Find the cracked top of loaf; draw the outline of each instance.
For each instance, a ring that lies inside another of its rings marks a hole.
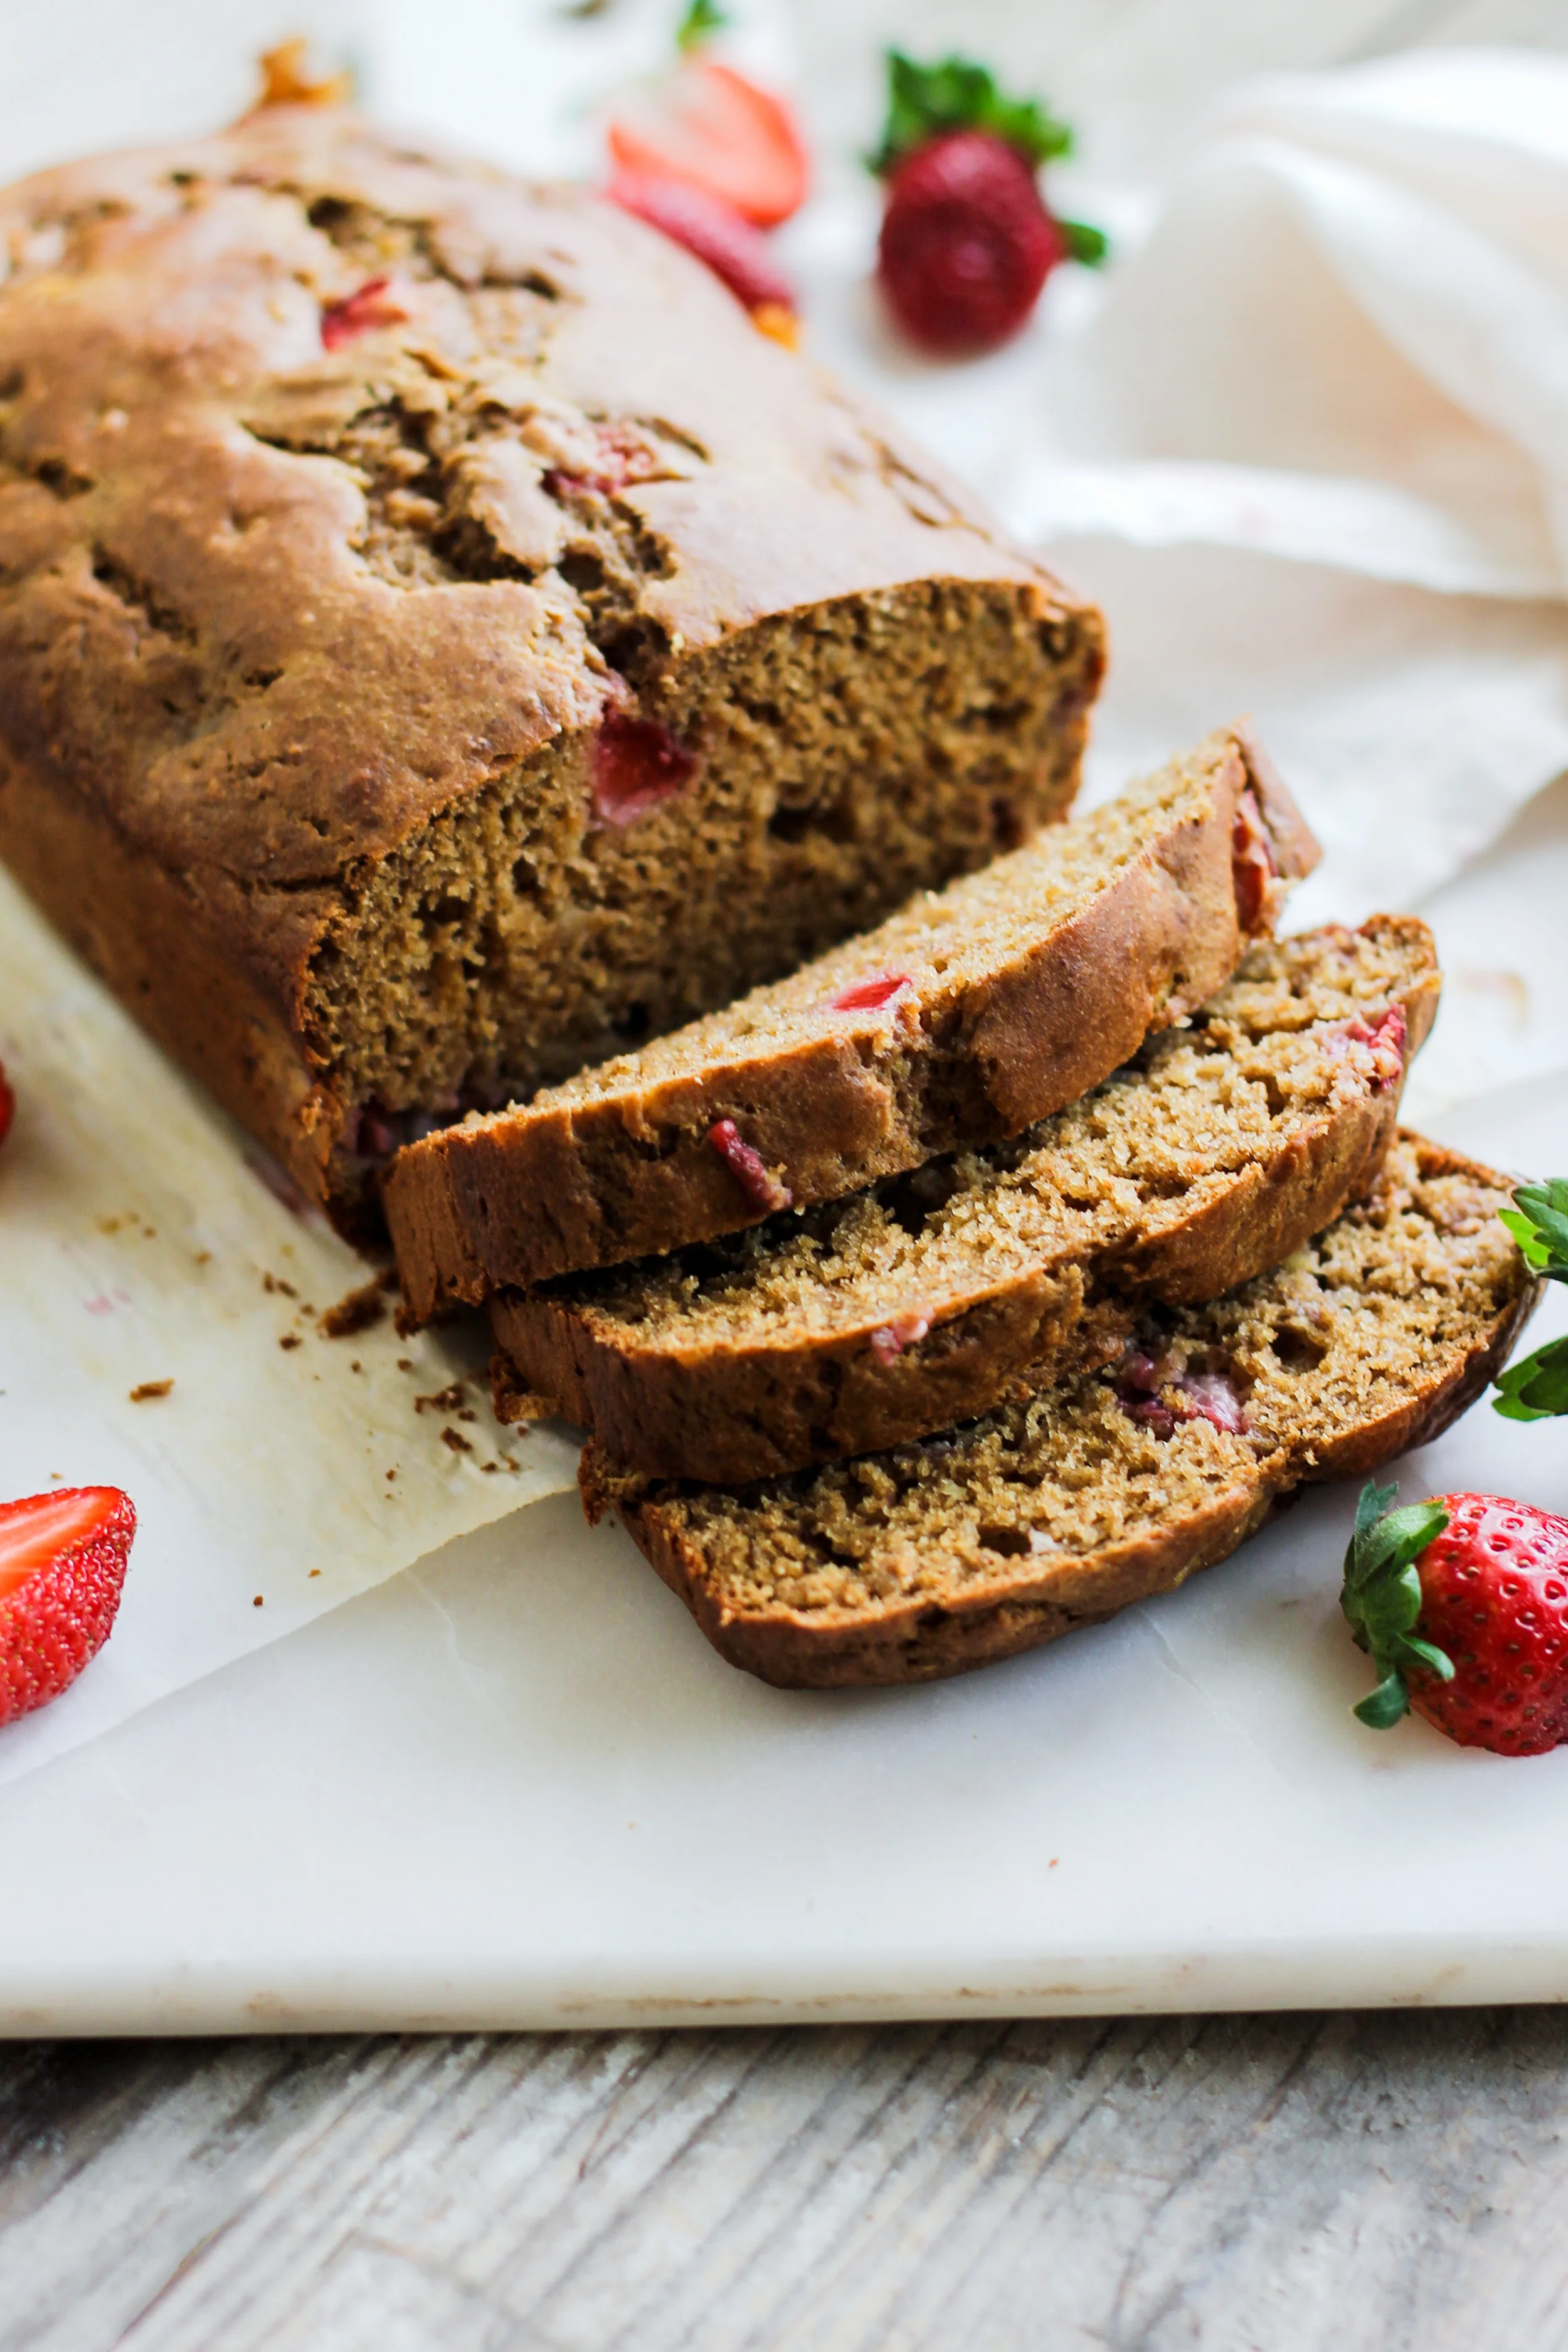
[[[312,945],[356,878],[442,809],[626,698],[639,660],[700,649],[760,617],[930,576],[1037,583],[1043,616],[1082,609],[1046,574],[998,543],[960,493],[845,394],[763,336],[700,263],[583,190],[532,187],[373,131],[349,111],[284,106],[193,144],[99,159],[36,176],[0,196],[0,709],[12,749],[111,821],[125,842],[191,887],[264,986],[296,1002]]]

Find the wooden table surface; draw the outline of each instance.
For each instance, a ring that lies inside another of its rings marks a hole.
[[[1568,2346],[1568,2017],[1546,2010],[717,2032],[11,2046],[0,2051],[0,2352],[480,2352],[812,2347],[816,2352],[917,2352],[917,2347],[1365,2352]],[[1327,64],[1416,42],[1510,39],[1568,47],[1567,0],[803,0],[805,58],[828,136],[857,135],[875,41],[893,32],[914,50],[959,43],[1034,74],[1090,128],[1089,148],[1114,168],[1154,152],[1207,89],[1245,70]],[[58,118],[85,142],[124,128],[128,90],[157,89],[142,111],[187,121],[262,40],[310,23],[331,40],[354,19],[353,1],[1,0],[0,146]]]

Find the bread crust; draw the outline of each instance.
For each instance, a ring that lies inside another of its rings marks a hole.
[[[728,1119],[797,1206],[835,1198],[952,1149],[1000,1139],[1079,1097],[1131,1055],[1149,1031],[1184,1019],[1223,984],[1250,940],[1238,915],[1234,842],[1245,794],[1268,803],[1276,869],[1283,882],[1310,869],[1317,848],[1278,779],[1259,789],[1244,737],[1233,731],[1213,738],[1192,757],[1211,769],[1208,810],[1201,822],[1176,822],[1084,907],[933,1007],[912,1002],[898,1020],[845,1019],[830,1030],[647,1082],[637,1076],[595,1097],[551,1100],[447,1129],[399,1152],[386,1176],[384,1197],[409,1312],[422,1321],[450,1298],[479,1304],[496,1290],[668,1250],[758,1223],[770,1212],[767,1198],[748,1192],[709,1141],[716,1122]],[[1258,917],[1269,929],[1276,899]]]
[[[1368,1476],[1396,1454],[1435,1439],[1481,1395],[1506,1361],[1542,1292],[1515,1252],[1502,1304],[1433,1355],[1419,1381],[1369,1416],[1338,1430],[1309,1431],[1261,1459],[1237,1460],[1235,1478],[1197,1509],[1122,1542],[1105,1542],[1089,1552],[1002,1563],[989,1578],[973,1578],[942,1601],[911,1595],[858,1609],[740,1608],[657,1486],[623,1472],[593,1442],[585,1448],[579,1479],[590,1519],[614,1509],[660,1578],[683,1599],[707,1638],[730,1662],[778,1686],[824,1688],[931,1680],[1016,1654],[1171,1589],[1229,1555],[1301,1484]],[[1508,1180],[1454,1153],[1405,1135],[1417,1152],[1424,1182],[1454,1175],[1507,1196]]]
[[[639,1344],[637,1325],[595,1313],[581,1297],[508,1290],[489,1300],[491,1331],[531,1389],[556,1399],[564,1416],[595,1432],[606,1454],[647,1475],[738,1486],[845,1454],[876,1452],[977,1416],[1009,1396],[1050,1384],[1118,1349],[1143,1299],[1182,1303],[1209,1299],[1279,1263],[1371,1188],[1396,1129],[1401,1084],[1342,1096],[1300,1130],[1278,1139],[1270,1157],[1238,1170],[1218,1195],[1141,1244],[1113,1247],[1100,1261],[1037,1263],[929,1304],[930,1331],[893,1354],[876,1344],[886,1318],[873,1311],[854,1328],[700,1346]],[[1397,997],[1406,1025],[1406,1059],[1424,1043],[1435,1017],[1440,983],[1429,931],[1415,919],[1376,918],[1371,929],[1400,938],[1416,968]]]
[[[567,960],[581,904],[623,906],[653,836],[661,858],[699,822],[684,803],[625,833],[596,824],[586,776],[606,718],[663,719],[764,626],[811,632],[829,615],[870,612],[892,626],[918,589],[995,587],[1052,715],[1008,823],[1058,815],[1069,799],[1104,648],[1099,615],[1016,550],[889,427],[756,332],[726,291],[689,255],[583,189],[541,189],[374,132],[345,109],[278,106],[211,140],[76,163],[0,192],[0,853],[155,1033],[313,1192],[344,1204],[366,1179],[360,1138],[367,1084],[334,1024],[329,975],[359,951],[378,877],[456,813],[479,831],[498,788],[565,800],[571,884],[555,931]],[[578,478],[523,446],[541,418],[571,439],[646,418],[663,458],[634,449],[630,478],[592,493],[643,563],[611,625],[568,576]],[[393,1112],[451,1111],[484,1043],[459,1022],[437,1091],[387,1096]],[[339,432],[370,420],[386,441],[393,475],[369,477]],[[330,334],[334,314],[380,286],[387,324]],[[469,438],[416,447],[426,422],[452,411],[459,388]],[[534,1037],[540,1069],[573,1067],[574,1030],[562,1013],[562,1038]],[[438,945],[427,967],[432,996],[473,983]],[[934,882],[983,851],[949,843],[921,869]],[[994,786],[977,772],[963,785],[984,838]],[[763,809],[733,857],[772,855]],[[444,469],[451,511],[405,484]]]

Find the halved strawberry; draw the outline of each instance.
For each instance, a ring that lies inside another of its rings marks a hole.
[[[793,343],[797,306],[793,286],[778,267],[765,236],[733,207],[691,184],[661,177],[617,171],[607,192],[613,203],[663,232],[705,263],[752,314],[754,320],[778,340]]]
[[[605,128],[615,164],[628,173],[677,180],[718,198],[760,227],[774,226],[797,210],[807,192],[810,170],[804,142],[788,105],[734,69],[700,55],[686,55],[672,74],[623,97]]]
[[[0,1505],[0,1725],[43,1706],[67,1689],[106,1641],[115,1622],[137,1517],[129,1496],[113,1487],[66,1488]]]

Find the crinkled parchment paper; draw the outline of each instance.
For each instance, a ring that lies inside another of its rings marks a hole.
[[[100,1734],[154,1700],[313,1619],[448,1540],[574,1482],[577,1443],[561,1427],[501,1430],[489,1410],[482,1330],[474,1324],[400,1339],[387,1311],[367,1328],[329,1339],[320,1316],[376,1275],[315,1213],[291,1210],[271,1187],[279,1181],[230,1122],[174,1069],[65,948],[11,881],[0,874],[0,1053],[17,1095],[16,1122],[0,1155],[0,1496],[22,1496],[58,1484],[118,1484],[133,1496],[140,1522],[120,1617],[110,1643],[70,1691],[50,1707],[0,1732],[0,1781]]]

